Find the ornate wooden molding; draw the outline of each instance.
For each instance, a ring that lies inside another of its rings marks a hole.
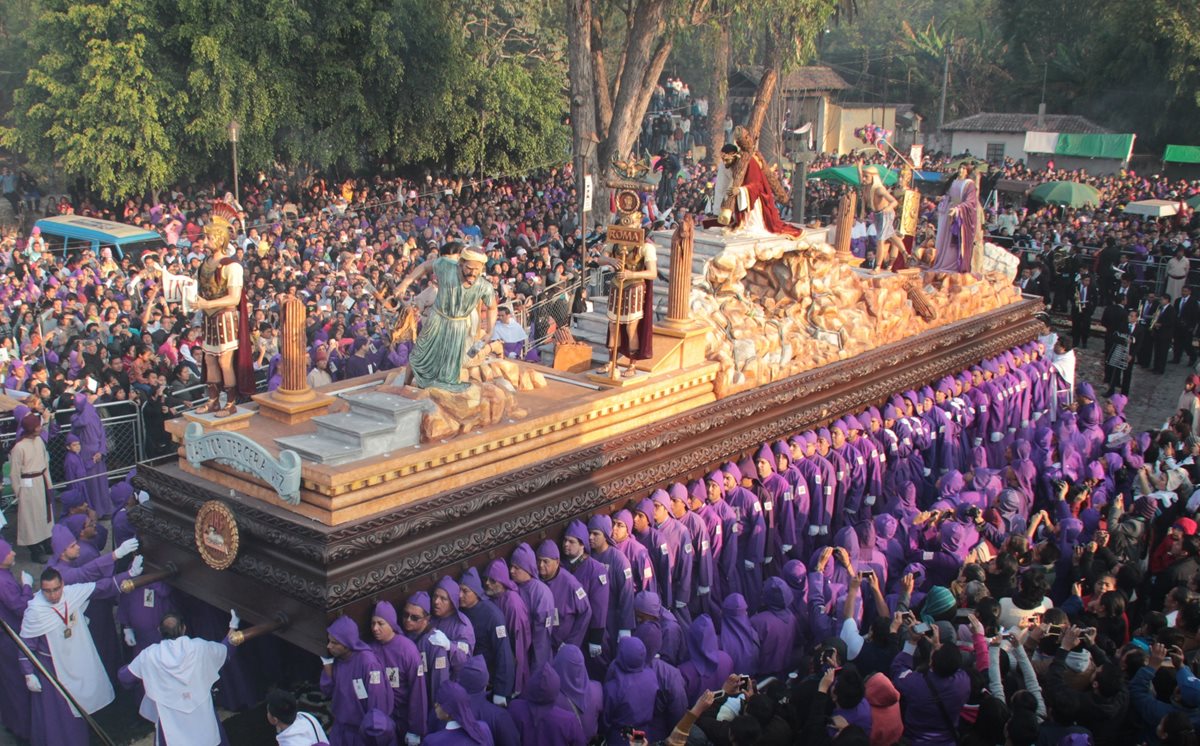
[[[134,485],[151,493],[152,501],[131,511],[131,519],[140,530],[181,546],[192,545],[192,525],[186,522],[207,499],[223,498],[234,510],[246,544],[226,574],[244,575],[314,607],[329,610],[359,601],[421,576],[499,548],[554,525],[647,492],[670,481],[698,473],[757,448],[763,441],[774,440],[878,403],[894,392],[918,387],[1036,337],[1043,325],[1033,318],[1037,303],[1022,302],[985,316],[963,321],[862,355],[753,389],[553,459],[362,521],[333,528],[298,521],[297,515],[253,501],[232,499],[212,492],[193,479],[176,476],[166,469],[140,468]]]

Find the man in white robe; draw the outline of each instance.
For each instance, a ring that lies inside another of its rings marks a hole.
[[[146,692],[139,710],[140,715],[156,725],[156,744],[188,744],[192,746],[218,746],[222,741],[221,729],[211,694],[213,684],[218,680],[220,670],[232,648],[228,637],[221,643],[188,637],[186,626],[178,615],[171,613],[163,617],[159,630],[163,640],[145,649],[117,674],[124,685],[131,686],[140,679]],[[235,610],[231,615],[230,630],[236,630],[240,623]]]
[[[84,613],[91,599],[116,596],[121,581],[142,573],[142,558],[137,556],[128,572],[93,583],[64,584],[62,576],[55,568],[47,568],[41,575],[38,591],[27,605],[19,634],[44,668],[52,674],[87,714],[95,713],[113,701],[114,691],[96,648]],[[82,715],[23,654],[19,660],[31,698],[33,711],[31,741],[36,746],[86,746],[89,742],[88,726]]]

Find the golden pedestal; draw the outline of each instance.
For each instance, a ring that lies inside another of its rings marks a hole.
[[[311,388],[300,392],[289,392],[278,389],[272,392],[257,394],[252,397],[259,405],[259,411],[263,416],[284,424],[297,424],[326,413],[335,400],[333,397],[317,392]]]

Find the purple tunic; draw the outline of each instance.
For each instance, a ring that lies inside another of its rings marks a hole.
[[[553,663],[555,671],[559,674],[561,687],[558,703],[573,712],[580,722],[585,739],[590,741],[597,735],[600,715],[603,705],[603,691],[600,683],[588,678],[582,652],[574,646],[565,645],[556,653]]]
[[[551,631],[552,651],[564,644],[568,643],[581,647],[585,644],[591,618],[591,607],[587,593],[573,574],[563,568],[560,564],[554,575],[544,581],[552,594],[554,602],[554,618]],[[561,560],[556,544],[548,540],[539,546],[538,557]],[[548,666],[552,659],[552,655],[540,662]]]
[[[519,691],[523,689],[528,679],[530,667],[529,662],[531,646],[531,616],[527,606],[515,583],[511,580],[507,564],[503,559],[496,559],[488,566],[486,577],[500,584],[504,591],[492,596],[492,600],[504,615],[507,637],[514,650],[514,691]]]
[[[89,503],[101,518],[110,517],[114,510],[109,493],[106,458],[108,451],[108,446],[104,426],[94,406],[83,393],[75,395],[75,413],[71,418],[71,432],[79,438],[82,447],[80,455],[87,472],[92,478],[83,483]],[[93,462],[94,454],[100,454],[99,462]]]
[[[133,592],[120,594],[117,605],[117,619],[120,626],[133,629],[136,645],[128,651],[128,657],[132,658],[150,645],[161,642],[161,634],[159,628],[163,616],[175,610],[172,601],[172,588],[160,580],[135,589]]]
[[[754,673],[760,675],[773,675],[786,677],[793,655],[796,633],[796,619],[790,608],[792,601],[792,593],[783,579],[774,577],[767,580],[764,585],[764,601],[766,609],[754,615],[749,622],[760,640],[759,657]]]
[[[730,594],[723,602],[723,622],[719,637],[722,650],[729,654],[737,673],[749,675],[757,672],[761,642],[747,615],[747,605],[745,599],[739,594]]]
[[[385,620],[396,634],[388,643],[374,641],[369,645],[384,669],[385,677],[392,690],[393,707],[391,714],[397,735],[411,733],[422,736],[426,731],[426,717],[429,709],[424,671],[420,654],[415,644],[405,636],[397,623],[396,613],[393,605],[385,601],[377,603],[373,615]]]
[[[728,677],[735,670],[733,661],[729,654],[721,649],[712,620],[706,615],[699,615],[692,623],[688,630],[687,643],[690,655],[689,660],[680,665],[679,670],[684,684],[686,700],[692,702],[696,701],[704,690],[717,690],[721,688]]]
[[[634,636],[619,640],[616,659],[611,666],[603,686],[604,702],[603,710],[604,724],[603,731],[607,744],[626,744],[626,739],[620,734],[625,727],[646,730],[651,726],[654,714],[654,706],[658,692],[658,682],[656,674],[646,666],[646,652],[644,644]]]
[[[585,746],[586,740],[580,721],[571,710],[561,707],[558,703],[561,690],[560,676],[551,665],[543,665],[533,672],[528,689],[521,697],[510,704],[509,711],[521,736],[522,746]]]
[[[30,739],[30,695],[25,685],[22,671],[18,663],[18,649],[7,634],[0,634],[0,722],[21,739]],[[30,586],[21,585],[9,570],[0,570],[0,618],[15,631],[19,631],[25,609],[32,597],[33,591]],[[0,540],[0,560],[12,550],[7,542]]]
[[[550,589],[538,577],[534,553],[528,544],[523,543],[514,550],[511,560],[513,566],[524,570],[531,578],[518,585],[519,592],[529,610],[531,640],[529,666],[531,672],[543,663],[552,661],[553,651],[552,637],[556,610],[554,597]]]
[[[393,709],[392,689],[389,685],[382,664],[368,645],[361,640],[356,624],[352,619],[343,616],[335,620],[328,629],[331,637],[349,648],[347,655],[322,671],[320,686],[322,693],[331,698],[330,710],[334,721],[329,733],[331,743],[341,746],[388,746],[396,742],[396,736],[390,714]]]

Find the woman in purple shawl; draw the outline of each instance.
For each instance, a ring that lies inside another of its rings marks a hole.
[[[108,518],[113,512],[107,479],[107,465],[106,460],[108,445],[104,427],[94,406],[86,394],[81,392],[74,396],[75,412],[71,418],[71,433],[78,437],[81,447],[81,456],[91,478],[83,483],[89,504],[100,518]]]
[[[627,728],[645,730],[650,726],[653,719],[658,690],[657,675],[646,666],[646,650],[643,642],[634,636],[622,638],[618,642],[616,658],[610,666],[603,687],[603,729],[606,743],[613,746],[629,743],[621,731]]]
[[[428,746],[493,746],[494,742],[491,733],[486,724],[477,719],[471,707],[469,696],[461,685],[453,681],[444,681],[438,688],[435,698],[435,712],[438,718],[446,723],[444,729],[426,736],[422,742]]]
[[[686,634],[686,640],[690,658],[678,667],[683,680],[687,701],[694,701],[706,690],[719,690],[729,675],[735,671],[734,663],[730,655],[721,648],[712,620],[704,614],[695,617]]]
[[[796,618],[790,608],[793,599],[790,589],[785,581],[778,577],[771,577],[764,582],[763,601],[766,608],[751,617],[750,622],[760,641],[758,665],[754,671],[755,675],[773,675],[785,678],[789,670],[796,637]]]
[[[603,705],[603,690],[600,683],[592,680],[588,677],[582,651],[576,646],[569,644],[563,644],[556,653],[553,662],[554,670],[558,673],[561,687],[558,702],[560,706],[574,713],[581,725],[585,739],[590,742],[598,733],[599,719]]]
[[[738,593],[727,595],[722,604],[723,622],[719,637],[722,650],[728,653],[733,662],[735,672],[746,675],[755,674],[757,668],[761,643],[756,632],[750,623],[745,599]]]

